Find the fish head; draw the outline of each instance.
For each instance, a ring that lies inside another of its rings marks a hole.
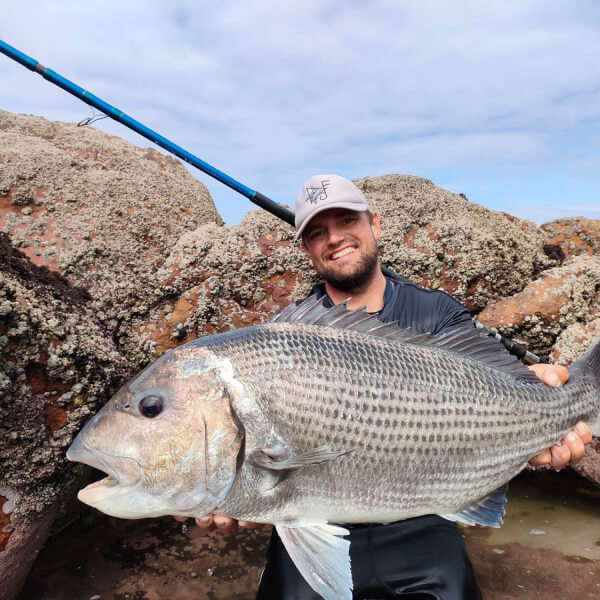
[[[118,391],[115,395],[82,429],[67,452],[67,459],[84,463],[107,473],[108,477],[81,490],[77,496],[80,500],[112,516],[127,518],[141,518],[165,515],[201,516],[210,512],[225,498],[234,481],[243,440],[243,435],[232,414],[229,392],[214,356],[210,351],[191,343],[166,353]]]

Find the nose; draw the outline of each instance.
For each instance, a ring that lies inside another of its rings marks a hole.
[[[344,238],[343,232],[339,229],[335,227],[328,228],[328,233],[327,242],[329,246],[335,246],[341,242]]]

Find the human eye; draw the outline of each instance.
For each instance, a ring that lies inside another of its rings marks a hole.
[[[308,238],[311,242],[312,241],[316,239],[322,234],[322,230],[320,229],[315,229],[308,234]]]

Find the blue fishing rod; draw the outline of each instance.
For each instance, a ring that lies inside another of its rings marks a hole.
[[[252,202],[283,220],[294,226],[294,213],[261,193],[251,189],[167,139],[121,111],[42,64],[1,40],[0,41],[0,52],[32,71],[39,74],[44,78],[69,93],[101,111],[109,117],[131,129],[168,151],[239,193],[245,196]]]
[[[265,195],[246,186],[162,136],[126,114],[47,67],[8,44],[0,39],[0,52],[69,93],[101,111],[107,116],[131,129],[215,179],[239,193],[247,197],[250,201],[291,225],[295,226],[294,213]],[[540,358],[531,353],[521,346],[489,330],[475,320],[476,325],[501,342],[507,349],[511,353],[531,364],[540,362]],[[402,281],[408,282],[386,266],[382,266],[382,271],[386,276]]]

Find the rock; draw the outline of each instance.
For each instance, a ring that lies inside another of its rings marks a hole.
[[[166,350],[201,336],[260,323],[294,299],[302,297],[309,291],[314,279],[308,262],[296,243],[293,231],[289,226],[263,211],[255,210],[247,214],[239,225],[229,228],[208,224],[183,235],[174,246],[170,255],[156,274],[156,289],[161,295],[147,314],[135,319],[132,325],[139,336],[152,344],[153,355],[157,356]]]
[[[13,515],[15,503],[20,497],[14,489],[0,485],[0,574],[2,574],[2,585],[0,589],[0,600],[11,600],[18,595],[38,554],[46,542],[59,507],[60,501],[56,500],[34,519],[24,521],[18,517]]]
[[[592,319],[585,322],[578,322],[574,323],[568,327],[559,335],[554,346],[552,357],[552,362],[560,364],[568,365],[572,363],[591,346],[593,342],[600,338],[600,304],[597,299],[596,306],[589,312]]]
[[[48,121],[40,117],[16,115],[0,111],[0,231],[6,232],[15,246],[19,248],[37,265],[42,265],[65,276],[73,285],[82,286],[90,293],[97,310],[103,312],[108,323],[112,320],[115,337],[129,336],[129,318],[152,292],[151,280],[178,238],[184,233],[204,223],[223,224],[206,189],[175,159],[148,148],[138,148],[117,137],[107,135],[90,127]],[[127,339],[131,360],[135,360],[135,346],[140,341]]]
[[[576,323],[585,324],[596,318],[600,309],[600,257],[586,255],[577,257],[561,266],[547,271],[538,279],[529,284],[520,292],[497,302],[490,303],[476,318],[487,328],[496,328],[502,335],[526,346],[532,352],[544,357],[550,357],[555,342],[563,330]]]
[[[563,260],[584,254],[589,255],[600,255],[600,220],[593,220],[575,217],[573,218],[564,218],[544,224],[541,227],[548,235],[547,245],[557,247],[563,256]]]
[[[0,598],[13,598],[45,539],[58,509],[67,494],[77,470],[65,460],[64,453],[76,433],[131,373],[126,362],[116,350],[114,343],[98,326],[90,297],[85,290],[73,286],[60,274],[32,264],[28,258],[12,247],[6,234],[0,233],[0,462],[2,466],[2,478],[0,482],[0,568],[3,583]]]
[[[585,454],[581,461],[572,467],[576,472],[600,486],[600,438],[595,437],[590,444],[586,446]]]
[[[373,208],[382,216],[383,223],[381,245],[383,249],[382,260],[400,274],[418,285],[446,291],[467,306],[471,312],[477,313],[492,300],[520,291],[528,281],[537,277],[542,270],[560,264],[559,259],[548,257],[544,251],[548,236],[532,222],[518,219],[507,214],[491,210],[468,201],[464,195],[453,194],[436,186],[429,180],[406,175],[387,175],[379,177],[358,179],[354,182],[364,192]]]

